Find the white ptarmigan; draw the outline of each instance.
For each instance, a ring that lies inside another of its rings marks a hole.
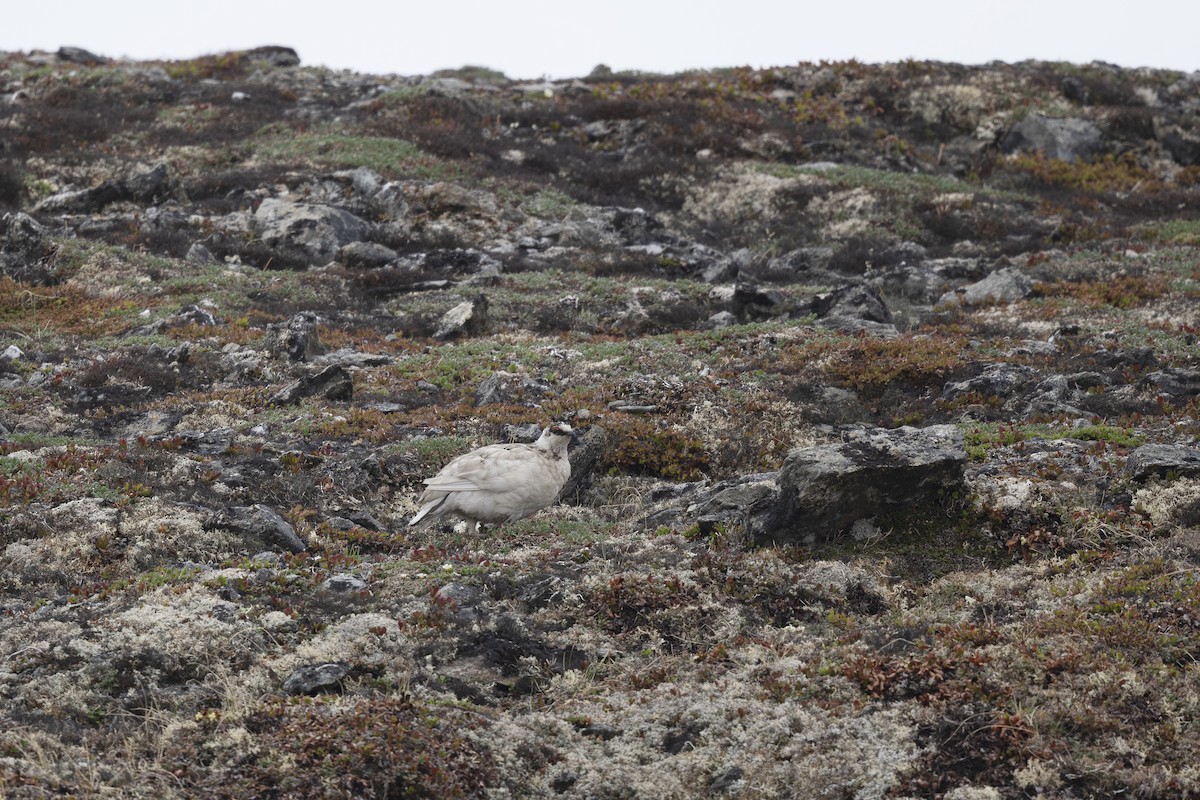
[[[553,503],[571,474],[567,450],[575,431],[565,423],[557,423],[543,430],[539,439],[530,444],[497,444],[484,446],[453,459],[435,476],[424,481],[427,487],[419,500],[421,509],[408,523],[421,530],[445,515],[458,516],[472,523],[471,534],[478,534],[480,522],[501,523],[522,519]]]

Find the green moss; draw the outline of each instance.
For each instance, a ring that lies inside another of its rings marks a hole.
[[[532,216],[544,219],[562,219],[577,203],[573,198],[555,189],[548,188],[539,191],[519,205],[521,210]]]
[[[227,79],[244,76],[248,70],[241,53],[235,51],[217,55],[209,55],[187,60],[165,62],[163,66],[172,79],[177,80],[197,81],[203,79]]]
[[[1086,441],[1098,441],[1122,447],[1138,447],[1145,441],[1127,428],[1102,424],[1096,424],[1075,428],[1071,428],[1062,432],[1062,438],[1068,438]]]
[[[445,78],[456,78],[461,80],[479,83],[497,84],[507,82],[508,78],[502,71],[478,65],[466,65],[458,68],[438,70],[432,73],[432,77]]]
[[[405,140],[379,136],[358,135],[336,126],[299,132],[287,126],[273,125],[261,130],[253,143],[255,157],[261,161],[310,164],[332,168],[367,167],[388,178],[409,177],[445,180],[458,176],[457,168],[420,150],[416,145]]]
[[[1041,184],[1085,193],[1129,192],[1138,189],[1146,190],[1157,184],[1157,177],[1131,156],[1116,157],[1109,155],[1088,161],[1068,161],[1049,158],[1039,154],[1017,154],[1005,163],[1006,169],[1026,174]]]
[[[451,435],[413,439],[406,442],[408,452],[419,460],[422,465],[440,467],[455,457],[467,451],[471,445],[471,441],[467,436]]]
[[[537,516],[507,524],[496,530],[495,535],[507,541],[519,542],[533,540],[550,546],[568,546],[572,548],[584,548],[609,541],[614,531],[614,524],[598,520],[565,520]]]
[[[997,447],[1006,447],[1035,438],[1048,439],[1070,439],[1103,442],[1117,446],[1130,448],[1140,446],[1145,441],[1129,428],[1104,424],[1096,424],[1079,427],[1059,428],[1045,424],[999,423],[970,423],[962,426],[966,451],[971,459],[978,461],[986,460],[991,450]]]
[[[1193,247],[1200,246],[1200,220],[1188,219],[1175,219],[1169,220],[1149,222],[1138,226],[1136,230],[1143,238],[1157,243]]]

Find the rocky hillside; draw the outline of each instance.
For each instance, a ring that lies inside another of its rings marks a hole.
[[[839,63],[657,75],[596,71],[578,80],[526,84],[478,67],[418,77],[360,75],[306,66],[287,48],[270,47],[185,61],[117,63],[78,49],[0,56],[0,797],[169,798],[1052,798],[1200,796],[1200,445],[1200,364],[1200,74],[1061,64]],[[529,440],[556,418],[582,431],[572,481],[555,507],[472,538],[450,524],[408,531],[422,481],[455,455],[487,442]]]

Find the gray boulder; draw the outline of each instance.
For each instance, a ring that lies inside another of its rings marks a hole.
[[[741,476],[721,482],[710,488],[702,489],[687,507],[687,517],[694,520],[703,534],[713,533],[721,525],[728,529],[736,527],[756,534],[761,533],[773,507],[776,496],[779,473],[772,472]]]
[[[339,260],[348,267],[363,268],[375,268],[384,266],[397,258],[397,253],[387,246],[373,242],[355,241],[341,247],[338,254]]]
[[[108,63],[109,59],[103,56],[98,55],[81,47],[69,46],[62,46],[56,51],[56,55],[59,60],[64,62],[88,65],[92,65]]]
[[[272,351],[280,355],[285,355],[290,361],[308,361],[327,352],[319,340],[318,325],[320,320],[317,314],[305,311],[294,315],[288,322],[274,325],[271,329],[276,335],[272,344]]]
[[[460,303],[445,313],[439,322],[438,330],[434,334],[433,338],[440,340],[447,340],[481,334],[486,329],[488,304],[487,297],[479,294],[476,298]]]
[[[1012,128],[1002,142],[1001,147],[1007,154],[1020,151],[1041,153],[1048,158],[1072,162],[1098,152],[1102,142],[1101,129],[1088,120],[1073,118],[1053,118],[1032,112]]]
[[[1200,164],[1200,127],[1195,120],[1184,117],[1156,117],[1153,122],[1155,138],[1177,163],[1186,166]]]
[[[299,66],[301,62],[296,51],[290,47],[275,45],[264,45],[245,51],[242,55],[244,59],[250,62],[265,62],[275,67],[292,67]]]
[[[22,212],[4,214],[0,221],[0,274],[7,275],[17,281],[38,284],[50,284],[56,281],[57,274],[50,257],[52,250],[49,238],[51,231],[32,217]]]
[[[340,690],[342,680],[349,674],[350,668],[346,662],[330,662],[301,666],[294,670],[283,683],[282,688],[285,695],[313,695]]]
[[[297,553],[303,552],[306,547],[291,525],[272,509],[264,504],[256,504],[251,506],[237,506],[229,508],[227,513],[220,515],[216,524],[239,532],[258,540],[270,547]]]
[[[975,305],[985,303],[1004,303],[1017,301],[1026,297],[1032,292],[1033,282],[1031,278],[1015,268],[1004,268],[992,273],[982,280],[942,295],[938,305]]]
[[[1192,397],[1200,394],[1200,370],[1170,367],[1146,375],[1138,381],[1137,387],[1144,391],[1152,391],[1159,395],[1165,395],[1178,398]]]
[[[764,275],[767,279],[792,282],[804,279],[820,281],[829,279],[828,269],[834,255],[834,249],[827,246],[811,246],[794,250],[769,260],[766,265]]]
[[[941,496],[960,487],[967,458],[961,431],[954,425],[939,425],[921,429],[906,426],[893,430],[875,428],[855,431],[847,441],[794,450],[787,458],[780,474],[778,501],[764,538],[768,540],[812,544],[830,539],[860,520],[938,501]]]
[[[821,326],[848,332],[862,332],[888,338],[897,337],[898,331],[893,322],[893,317],[878,288],[869,284],[851,284],[839,288],[828,294],[817,298],[812,303],[809,310],[819,316]]]
[[[578,445],[572,447],[568,453],[571,466],[571,475],[560,492],[559,501],[570,504],[581,504],[583,496],[593,485],[598,467],[602,462],[608,450],[609,437],[605,428],[594,424],[579,437]]]
[[[944,275],[926,265],[914,266],[902,265],[881,271],[873,278],[872,282],[884,296],[895,299],[899,298],[914,303],[931,304],[937,301],[945,292],[947,281]]]
[[[295,405],[307,397],[320,395],[330,400],[338,401],[349,400],[353,395],[353,385],[351,376],[347,369],[336,364],[327,367],[316,373],[303,376],[275,394],[268,401],[268,405],[273,406]]]
[[[1151,477],[1172,475],[1189,476],[1200,474],[1200,448],[1176,445],[1156,444],[1148,444],[1137,448],[1130,454],[1124,470],[1135,480],[1144,480]]]
[[[735,286],[732,298],[732,311],[740,321],[763,319],[779,316],[790,312],[795,309],[788,297],[779,290],[767,288],[748,281],[740,281]]]
[[[293,202],[276,198],[266,198],[254,213],[253,227],[256,234],[270,247],[282,246],[293,250],[310,265],[325,264],[337,257],[341,248],[347,244],[365,239],[371,231],[371,224],[342,209],[327,205]]]
[[[85,189],[63,191],[45,198],[34,207],[34,212],[40,214],[94,213],[115,202],[134,202],[145,205],[161,201],[169,196],[174,187],[166,166],[161,164],[151,168],[142,168],[123,177],[106,180],[95,186]]]
[[[942,397],[946,400],[952,400],[968,394],[977,394],[985,398],[992,397],[1009,398],[1026,389],[1037,377],[1037,373],[1031,366],[1003,363],[988,365],[979,375],[966,380],[947,383],[944,387]]]
[[[195,242],[189,248],[185,256],[185,260],[187,263],[199,266],[205,266],[220,263],[215,255],[203,244],[199,242]]]

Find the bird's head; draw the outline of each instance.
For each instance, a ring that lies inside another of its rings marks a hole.
[[[561,437],[565,437],[573,439],[576,437],[576,432],[570,425],[565,422],[557,422],[548,427],[547,432],[552,436]]]
[[[573,443],[577,443],[579,440],[578,432],[565,422],[557,422],[546,428],[541,437],[545,444],[551,447],[565,447]]]

